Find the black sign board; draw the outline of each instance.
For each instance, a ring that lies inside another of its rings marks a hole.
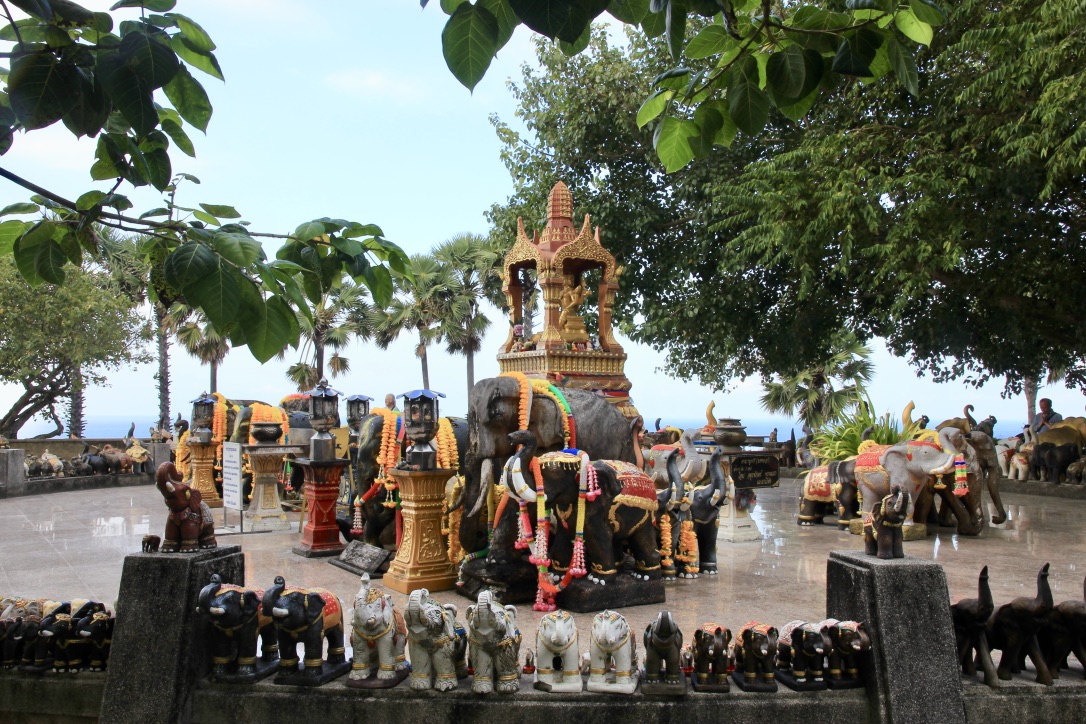
[[[779,486],[779,462],[775,455],[743,454],[734,457],[731,461],[731,476],[736,489],[768,488]]]

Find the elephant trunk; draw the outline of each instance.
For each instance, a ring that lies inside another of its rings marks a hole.
[[[948,490],[941,491],[944,504],[948,504],[957,521],[957,530],[960,535],[967,535],[971,536],[978,535],[981,529],[980,522],[973,518],[963,504],[960,498],[954,495]]]
[[[874,431],[874,426],[872,425],[864,429],[861,434],[861,441],[869,440]]]
[[[971,412],[975,409],[973,405],[969,404],[963,410],[963,415],[966,420],[967,424],[967,431],[969,431],[976,427],[977,423],[975,419],[972,417]]]
[[[262,602],[262,614],[267,617],[274,615],[283,616],[276,612],[283,609],[276,608],[280,597],[286,588],[283,576],[277,576],[274,581],[274,584],[266,590]]]
[[[759,649],[762,657],[768,656],[769,646],[768,641],[763,641]]]
[[[978,597],[979,605],[978,618],[988,619],[994,611],[994,601],[989,583],[988,567],[984,566],[981,571],[978,584]]]
[[[634,462],[638,468],[644,470],[645,466],[645,461],[641,450],[640,439],[640,435],[644,428],[644,421],[642,416],[639,415],[630,421],[629,425],[634,457]]]
[[[1007,514],[1001,499],[999,488],[999,482],[1000,472],[998,466],[994,469],[990,469],[986,474],[988,492],[996,508],[997,514],[992,517],[992,523],[997,525],[1006,522],[1007,518]]]
[[[713,490],[710,500],[710,505],[715,507],[723,500],[727,492],[727,482],[723,472],[721,463],[723,455],[723,451],[718,447],[714,452],[710,459],[709,468],[710,477],[712,482]]]
[[[181,478],[175,466],[172,462],[165,462],[156,470],[156,486],[163,495],[166,496],[173,493],[175,489],[173,483],[181,482]]]
[[[665,491],[660,491],[657,496],[658,500],[658,508],[661,512],[666,508],[673,508],[681,502],[683,486],[677,463],[678,448],[669,451],[666,458],[666,470],[669,483]]]
[[[217,573],[212,575],[210,583],[201,589],[198,598],[197,613],[207,612],[209,609],[211,598],[217,594],[221,586],[221,577]]]
[[[407,616],[413,620],[421,620],[421,597],[429,593],[424,589],[417,589],[410,594],[407,606]]]
[[[1052,594],[1048,579],[1049,573],[1049,563],[1045,563],[1038,574],[1037,585],[1038,592],[1037,597],[1042,613],[1046,613],[1052,609],[1054,603]]]

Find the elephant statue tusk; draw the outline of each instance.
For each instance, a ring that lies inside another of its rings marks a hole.
[[[208,612],[214,615],[223,615],[226,613],[226,609],[221,607],[211,607]]]
[[[483,460],[481,467],[479,486],[479,492],[476,500],[467,515],[468,518],[472,518],[478,514],[487,499],[490,489],[493,485],[493,461],[488,458]]]
[[[287,617],[289,615],[289,611],[286,609],[278,607],[273,607],[272,612],[272,616],[279,618]]]
[[[508,479],[507,489],[511,491],[515,497],[525,502],[535,502],[537,498],[537,492],[526,484],[522,473],[521,458],[519,454],[512,456],[506,465],[503,474],[503,481]]]

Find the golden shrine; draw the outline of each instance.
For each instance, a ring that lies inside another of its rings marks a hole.
[[[517,241],[506,255],[503,264],[503,288],[510,311],[510,332],[497,357],[502,372],[520,372],[532,378],[545,379],[556,386],[596,391],[602,394],[628,418],[633,419],[638,413],[629,396],[631,383],[624,374],[625,353],[613,336],[612,310],[620,272],[612,255],[601,245],[599,228],[592,229],[588,213],[579,232],[573,223],[573,198],[565,183],[560,180],[549,193],[546,227],[541,232],[535,231],[529,239],[522,218],[518,218]],[[525,286],[522,270],[535,269],[543,301],[543,330],[529,338],[523,333]],[[591,291],[586,286],[585,273],[594,270],[601,271],[598,292],[598,340],[590,337],[578,312]]]

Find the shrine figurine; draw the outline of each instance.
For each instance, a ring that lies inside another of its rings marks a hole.
[[[868,666],[871,643],[866,627],[862,622],[850,621],[835,621],[822,623],[821,628],[828,660],[828,675],[827,684],[832,689],[864,687],[863,669]]]
[[[278,668],[278,640],[272,617],[262,611],[263,590],[222,583],[221,576],[213,573],[209,583],[199,592],[196,612],[210,624],[206,634],[212,658],[212,677],[219,681],[238,683],[253,683],[275,672]],[[257,639],[259,635],[261,655],[257,658]]]
[[[165,462],[159,466],[156,473],[156,486],[162,494],[169,512],[161,547],[161,552],[193,552],[199,549],[218,547],[214,532],[214,521],[209,507],[203,502],[199,490],[182,482],[174,463]]]
[[[788,623],[781,629],[778,641],[776,666],[778,679],[794,690],[808,691],[826,689],[827,685],[824,677],[826,646],[819,624],[796,620]]]
[[[775,661],[779,636],[776,628],[768,624],[751,621],[741,627],[734,643],[733,656],[736,663],[732,678],[743,691],[770,692],[777,692]]]
[[[863,528],[864,532],[865,548],[867,555],[875,555],[880,559],[903,558],[904,554],[902,546],[903,535],[902,526],[909,512],[910,506],[910,493],[904,488],[894,485],[891,490],[865,519]]]
[[[640,673],[637,665],[636,644],[627,620],[620,614],[611,610],[606,610],[599,613],[593,618],[589,648],[589,678],[586,687],[588,691],[606,693],[632,694],[636,690]]]
[[[538,659],[534,673],[535,689],[552,692],[580,692],[583,688],[579,663],[578,634],[575,620],[569,612],[559,610],[543,614],[538,625],[536,655]]]
[[[407,629],[403,615],[393,607],[392,595],[371,588],[369,574],[361,575],[361,586],[355,598],[352,620],[351,642],[354,654],[348,686],[359,688],[392,688],[408,677],[409,673],[406,662],[405,649],[407,641]]]
[[[730,648],[732,640],[732,633],[728,628],[716,623],[706,623],[694,633],[694,670],[693,685],[696,691],[717,692],[727,692],[731,689],[728,680],[728,669],[731,662]]]
[[[342,604],[332,592],[321,588],[306,589],[287,587],[282,576],[277,576],[272,587],[265,591],[262,601],[262,614],[272,617],[277,631],[280,650],[280,663],[279,672],[275,679],[276,684],[317,686],[348,672],[351,666],[345,656]],[[298,670],[297,648],[300,643],[304,648],[303,670]],[[327,661],[323,657],[325,642],[327,642]]]
[[[473,673],[472,692],[477,693],[490,693],[497,689],[498,693],[513,693],[519,690],[520,669],[519,652],[522,636],[516,625],[516,608],[510,605],[501,606],[494,599],[493,591],[483,590],[479,595],[477,603],[469,606],[466,615],[469,644],[469,658]]]
[[[453,604],[441,604],[430,596],[429,591],[424,588],[412,591],[404,614],[411,659],[411,675],[410,688],[418,690],[433,688],[439,691],[449,691],[457,688],[459,679],[468,675],[465,659],[467,644],[466,631],[457,620],[457,607]]]
[[[129,447],[125,450],[125,454],[130,458],[132,466],[132,472],[137,473],[143,473],[148,471],[151,463],[150,451],[143,447],[139,440],[134,439]]]
[[[682,633],[669,611],[661,611],[656,620],[647,626],[643,636],[643,642],[645,646],[645,659],[642,688],[644,694],[686,695],[686,680],[681,668],[680,661],[683,639]]]

